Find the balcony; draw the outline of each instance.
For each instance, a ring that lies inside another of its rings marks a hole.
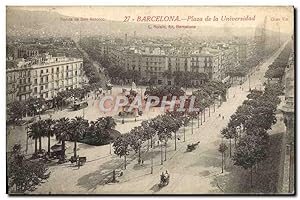
[[[49,72],[43,72],[45,73],[40,73],[40,76],[47,76],[51,73]]]
[[[26,86],[31,85],[31,82],[27,82],[19,84],[19,86]]]
[[[45,85],[50,83],[47,81],[43,82],[40,82],[40,85]]]
[[[18,95],[28,94],[32,92],[30,88],[29,90],[22,91],[18,91]]]

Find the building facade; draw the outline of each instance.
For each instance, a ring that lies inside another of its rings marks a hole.
[[[125,68],[127,70],[134,70],[140,72],[142,80],[156,79],[156,84],[165,84],[170,82],[163,75],[164,71],[172,72],[176,72],[180,71],[185,72],[194,72],[205,73],[210,80],[221,81],[227,78],[226,69],[235,68],[240,65],[244,65],[253,55],[254,47],[251,42],[234,42],[229,44],[219,43],[210,47],[199,47],[192,49],[188,48],[174,47],[163,48],[164,45],[159,45],[163,47],[159,47],[152,45],[146,46],[130,46],[126,45],[122,46],[113,44],[102,43],[98,44],[97,48],[101,56],[108,56],[111,62],[118,66]]]
[[[83,71],[82,72],[83,63],[83,59],[69,58],[64,56],[58,57],[54,57],[47,55],[40,56],[31,60],[27,61],[23,59],[13,63],[6,71],[7,83],[7,102],[18,100],[26,100],[32,97],[39,98],[43,98],[46,100],[50,100],[56,96],[57,92],[64,90],[77,88],[81,87]]]

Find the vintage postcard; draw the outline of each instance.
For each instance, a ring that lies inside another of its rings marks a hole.
[[[294,6],[229,6],[225,7],[193,6],[6,6],[6,113],[7,193],[11,195],[209,195],[295,195],[295,131]]]

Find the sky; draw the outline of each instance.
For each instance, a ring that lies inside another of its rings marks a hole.
[[[29,7],[19,7],[16,9],[22,9],[32,11],[40,11],[57,12],[63,15],[75,17],[96,18],[104,18],[108,20],[123,21],[127,15],[136,20],[138,16],[179,16],[184,19],[189,16],[193,16],[196,18],[203,18],[203,20],[208,16],[212,18],[215,16],[219,18],[219,21],[209,21],[211,22],[203,21],[201,22],[197,21],[189,22],[185,21],[177,22],[165,22],[165,24],[194,25],[199,26],[203,25],[218,26],[253,27],[263,24],[263,23],[267,15],[267,23],[266,28],[270,30],[278,31],[280,27],[280,32],[290,33],[290,34],[294,32],[294,7],[277,7],[273,6],[265,7],[256,7],[252,6],[236,7],[225,6],[221,7],[187,6],[183,7],[169,6],[124,6],[120,7],[114,6],[63,6],[51,7],[31,6]],[[243,17],[247,15],[251,17],[255,16],[255,21],[229,22],[220,21],[222,16],[233,17]],[[162,22],[158,22],[156,23],[162,24]]]

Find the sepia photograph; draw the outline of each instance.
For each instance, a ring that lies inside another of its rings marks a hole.
[[[20,6],[8,5],[6,9],[6,102],[6,189],[8,195],[186,195],[244,195],[295,195],[296,164],[295,159],[295,52],[294,24],[295,8],[291,6],[98,6]]]

